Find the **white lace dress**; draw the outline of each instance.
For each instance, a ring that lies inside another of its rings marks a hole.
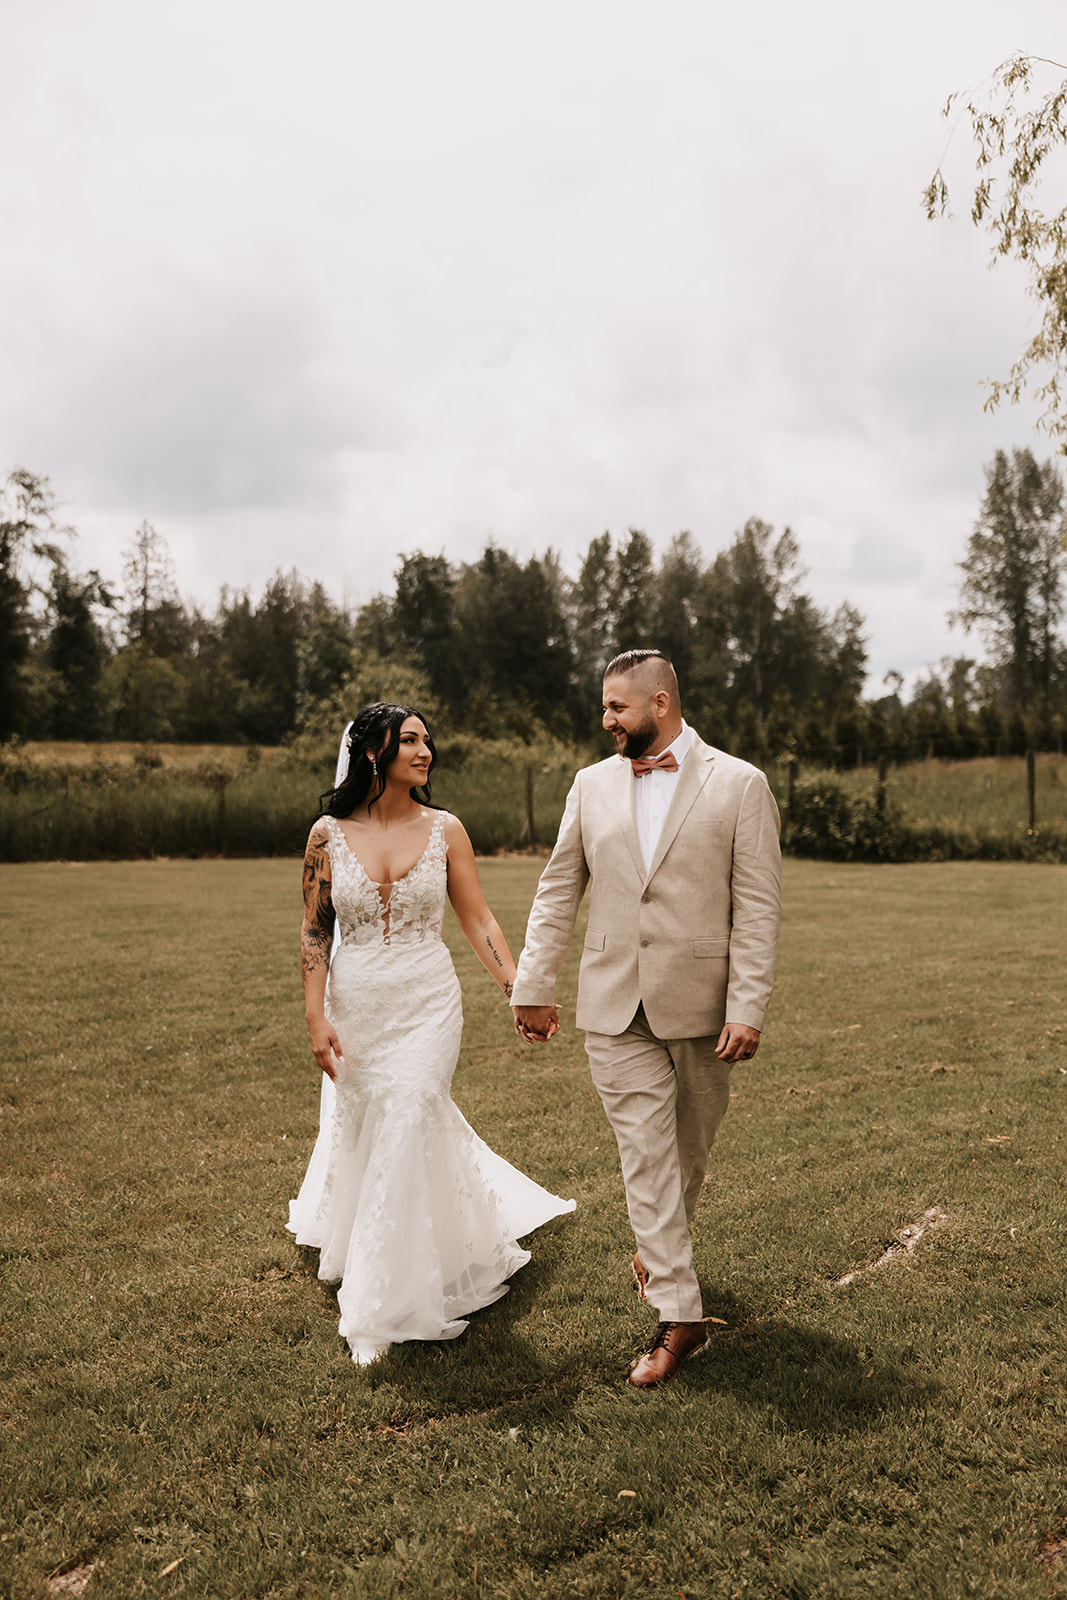
[[[460,988],[441,930],[446,900],[447,851],[443,812],[436,814],[427,847],[415,866],[393,886],[386,902],[355,856],[335,819],[326,817],[333,900],[340,936],[327,984],[326,1011],[341,1040],[344,1061],[335,1086],[324,1078],[319,1135],[298,1198],[290,1203],[289,1229],[300,1243],[320,1249],[319,1278],[339,1284],[340,1329],[357,1363],[368,1362],[396,1341],[453,1339],[466,1329],[465,1316],[507,1293],[506,1279],[531,1258],[515,1241],[576,1204],[553,1196],[497,1155],[475,1134],[449,1096],[463,1029]]]

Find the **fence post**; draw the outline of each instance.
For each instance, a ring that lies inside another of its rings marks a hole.
[[[790,755],[788,765],[787,814],[787,818],[791,823],[793,819],[795,788],[797,779],[798,763],[796,755]]]
[[[528,764],[525,767],[525,805],[526,811],[525,830],[528,844],[532,848],[535,842],[533,801],[534,787],[532,766]]]
[[[1028,748],[1026,752],[1026,826],[1028,834],[1033,834],[1035,827],[1035,796],[1036,787],[1035,754],[1033,748]]]
[[[226,856],[226,790],[229,780],[229,774],[220,771],[212,773],[210,777],[210,784],[215,788],[217,797],[217,823],[220,855]]]
[[[880,752],[878,757],[877,774],[876,807],[879,813],[884,813],[886,797],[887,759],[884,752]]]

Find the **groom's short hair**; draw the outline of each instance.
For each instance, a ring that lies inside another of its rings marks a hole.
[[[629,674],[648,660],[660,660],[673,670],[673,666],[669,659],[663,652],[653,649],[635,649],[618,654],[607,664],[603,675],[605,679],[612,676]]]
[[[663,652],[653,649],[635,649],[618,654],[607,666],[604,673],[605,682],[613,676],[624,676],[641,671],[643,689],[652,694],[662,691],[668,692],[671,704],[680,714],[680,695],[677,677],[673,664]]]

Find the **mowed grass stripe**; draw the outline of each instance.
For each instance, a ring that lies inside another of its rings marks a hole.
[[[534,1595],[1049,1596],[1041,1544],[1067,1533],[1063,1364],[1066,869],[989,864],[875,868],[786,862],[786,911],[772,1024],[755,1067],[739,1069],[694,1231],[708,1314],[725,1320],[711,1353],[658,1395],[627,1392],[622,1378],[652,1324],[629,1287],[629,1239],[616,1155],[572,1028],[544,1050],[521,1047],[499,998],[450,924],[468,1015],[455,1098],[485,1139],[580,1208],[535,1237],[533,1262],[457,1342],[397,1348],[371,1374],[356,1371],[337,1337],[334,1297],[283,1228],[316,1128],[317,1081],[304,1034],[296,958],[299,864],[251,860],[10,866],[0,869],[5,1013],[3,1140],[3,1495],[0,1594],[42,1596],[56,1567],[95,1563],[88,1595]],[[539,864],[494,859],[482,868],[489,899],[517,949]],[[834,1287],[934,1204],[948,1216],[910,1258]],[[571,1020],[578,942],[561,988]]]

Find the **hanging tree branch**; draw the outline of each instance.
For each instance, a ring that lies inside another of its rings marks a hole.
[[[1036,104],[1032,104],[1034,66],[1049,66],[1067,74],[1067,65],[1020,52],[1000,63],[982,91],[971,97],[953,93],[942,111],[949,118],[962,101],[957,120],[968,116],[975,145],[977,177],[971,207],[971,221],[992,236],[992,260],[1009,255],[1026,266],[1028,294],[1041,306],[1041,326],[1003,379],[988,380],[985,409],[993,409],[1005,398],[1016,404],[1027,389],[1045,407],[1037,426],[1059,441],[1061,451],[1067,454],[1067,205],[1056,212],[1044,212],[1037,202],[1039,184],[1051,154],[1067,145],[1067,76]],[[940,165],[923,194],[924,209],[930,221],[949,214],[949,191]]]

